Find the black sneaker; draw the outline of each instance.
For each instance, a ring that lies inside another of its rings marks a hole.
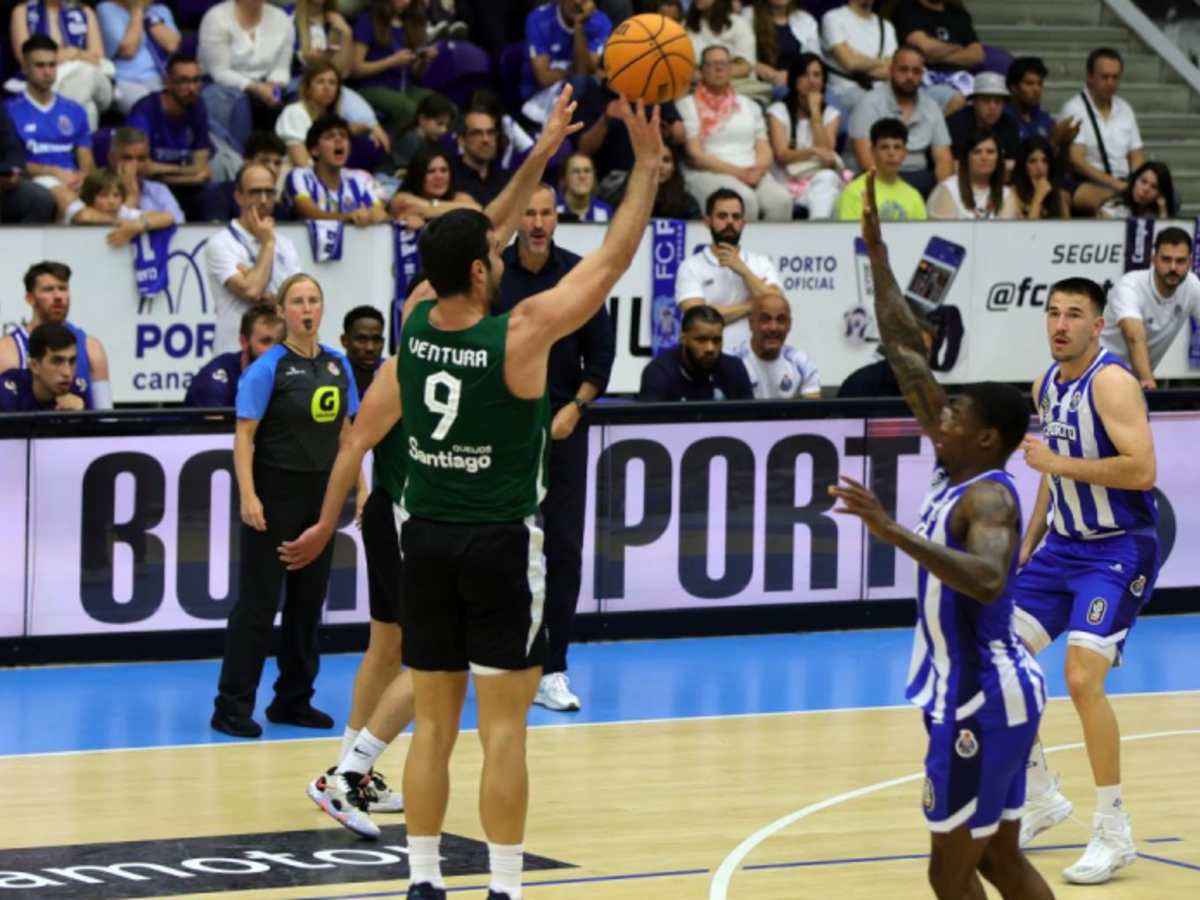
[[[442,888],[437,888],[428,882],[410,886],[407,895],[408,900],[446,900],[446,890]]]
[[[304,707],[292,709],[284,709],[271,705],[265,711],[267,719],[272,723],[291,725],[298,727],[316,729],[332,729],[334,725],[334,719],[326,713],[315,708],[310,705]]]
[[[511,900],[510,895],[506,893],[501,893],[490,889],[486,900]]]
[[[233,737],[244,738],[257,738],[261,737],[263,730],[261,725],[248,715],[233,713],[227,711],[215,710],[210,722],[212,728],[217,731]]]

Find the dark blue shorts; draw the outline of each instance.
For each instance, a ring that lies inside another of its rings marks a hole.
[[[1015,620],[1018,633],[1036,653],[1067,631],[1069,645],[1086,647],[1106,656],[1115,665],[1119,665],[1124,643],[1142,608],[1152,595],[1158,572],[1159,542],[1155,534],[1124,535],[1089,541],[1067,539],[1053,533],[1017,576],[1015,588]]]
[[[974,718],[935,724],[927,714],[924,721],[929,735],[923,805],[929,829],[938,833],[947,833],[966,824],[974,838],[988,837],[996,832],[1002,820],[1019,820],[1025,800],[1027,760],[1037,733],[1040,714],[1024,725],[984,730]]]

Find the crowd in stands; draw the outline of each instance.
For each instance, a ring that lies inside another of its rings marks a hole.
[[[692,90],[660,111],[666,149],[654,216],[706,221],[718,231],[752,222],[859,218],[866,170],[875,168],[882,217],[887,220],[1170,217],[1181,203],[1166,164],[1146,160],[1135,111],[1119,94],[1125,64],[1116,49],[1098,48],[1087,59],[1083,86],[1054,117],[1041,106],[1048,65],[981,44],[967,5],[949,0],[886,2],[886,19],[871,0],[816,4],[810,13],[799,0],[452,0],[334,0],[189,2],[26,0],[10,6],[4,72],[7,100],[0,108],[0,222],[101,226],[117,247],[188,221],[230,223],[212,266],[225,267],[216,298],[221,353],[247,352],[240,315],[295,269],[295,248],[273,230],[278,220],[312,221],[316,233],[399,222],[414,230],[453,209],[482,208],[502,191],[564,85],[572,86],[582,127],[550,173],[561,221],[606,223],[621,200],[633,153],[603,69],[603,47],[615,24],[637,12],[654,12],[681,22],[692,42],[697,62]],[[787,308],[763,302],[776,278],[752,255],[716,238],[693,262],[720,276],[721,300],[680,295],[687,323],[701,330],[726,324],[753,388],[786,381],[804,395],[819,380],[794,358],[783,376],[755,354],[791,327]],[[726,304],[721,324],[691,308]],[[468,59],[482,62],[468,74],[459,74]]]

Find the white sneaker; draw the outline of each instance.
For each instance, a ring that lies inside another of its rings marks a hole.
[[[569,677],[564,673],[560,672],[544,675],[541,679],[538,691],[533,702],[553,711],[577,711],[581,709],[580,699],[569,690]]]
[[[375,769],[370,774],[370,783],[374,796],[369,802],[369,813],[399,813],[404,811],[404,805],[402,793],[391,788],[387,783],[384,776]]]
[[[307,792],[309,797],[325,812],[349,830],[369,839],[378,839],[381,834],[379,827],[372,821],[368,813],[374,793],[369,777],[360,779],[352,774],[328,774],[324,779],[324,790],[320,790],[322,778],[310,784]]]
[[[1093,832],[1092,837],[1082,857],[1072,866],[1064,870],[1063,875],[1068,882],[1075,884],[1102,884],[1107,882],[1118,869],[1131,865],[1136,861],[1137,853],[1132,838],[1129,818],[1125,813],[1107,814],[1096,813],[1093,817]]]
[[[1045,794],[1037,798],[1028,798],[1022,810],[1021,827],[1019,839],[1019,846],[1024,847],[1035,837],[1067,819],[1073,811],[1073,803],[1059,791],[1059,781],[1057,773],[1051,776],[1051,786]]]

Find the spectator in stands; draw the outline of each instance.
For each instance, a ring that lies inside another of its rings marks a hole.
[[[1004,77],[996,73],[985,72],[975,77],[974,86],[969,96],[971,104],[947,117],[947,125],[951,138],[953,155],[956,160],[961,156],[963,148],[971,134],[978,129],[991,130],[997,137],[1010,170],[1015,163],[1021,140],[1018,129],[1012,118],[1004,114],[1005,100],[1009,97]]]
[[[276,122],[275,131],[286,144],[288,156],[293,166],[309,167],[314,164],[307,148],[307,135],[314,121],[329,113],[340,116],[345,112],[351,136],[369,134],[373,143],[386,150],[390,149],[390,139],[375,117],[369,106],[365,106],[365,120],[356,120],[349,117],[349,104],[344,104],[344,91],[339,72],[331,61],[318,61],[306,67],[299,83],[299,100],[285,107]]]
[[[838,399],[859,398],[900,397],[902,392],[894,370],[889,360],[878,350],[880,359],[853,372],[840,385],[836,395]],[[915,318],[924,338],[927,354],[931,354],[938,331],[938,326],[936,322],[914,311]]]
[[[76,411],[88,408],[85,397],[76,382],[78,362],[78,349],[75,335],[63,325],[46,323],[34,328],[29,336],[28,355],[28,368],[12,368],[0,374],[0,413],[34,412],[51,410]]]
[[[768,129],[775,162],[774,175],[788,190],[795,204],[806,208],[809,219],[828,219],[832,217],[837,198],[843,186],[841,157],[835,151],[840,116],[836,109],[825,103],[826,68],[819,56],[804,52],[793,62],[787,94],[784,100],[771,105],[767,112]]]
[[[637,401],[642,402],[712,401],[717,400],[752,400],[754,393],[746,369],[740,360],[722,352],[725,321],[715,308],[701,305],[688,309],[683,316],[680,346],[657,356],[643,369]]]
[[[1122,219],[1135,217],[1167,219],[1176,216],[1175,192],[1171,172],[1166,164],[1158,161],[1146,161],[1132,173],[1125,188],[1102,204],[1097,213],[1097,218],[1110,219]]]
[[[126,181],[120,174],[110,168],[96,169],[85,178],[77,206],[78,210],[69,213],[71,225],[114,225],[106,239],[110,246],[125,246],[151,229],[149,218],[135,208],[126,205],[129,192]],[[167,223],[158,222],[160,228],[169,227],[172,222],[168,214],[158,213],[156,217],[166,217]]]
[[[585,126],[577,135],[577,148],[592,159],[601,182],[601,194],[611,202],[623,193],[624,183],[633,165],[634,156],[627,130],[619,114],[618,96],[606,82],[577,99],[578,107],[575,118]],[[686,143],[687,135],[675,103],[669,102],[659,106],[664,145],[681,147]]]
[[[1035,136],[1025,140],[1021,143],[1013,175],[1012,191],[1016,198],[1019,218],[1029,220],[1052,219],[1070,219],[1070,196],[1062,187],[1062,173],[1057,154],[1047,137]]]
[[[14,57],[24,59],[24,47],[31,36],[43,36],[54,45],[57,61],[56,80],[51,87],[55,93],[82,106],[87,112],[89,130],[98,128],[100,114],[106,111],[113,102],[111,64],[106,60],[102,36],[95,12],[76,0],[58,0],[52,3],[41,0],[30,0],[13,7],[10,21],[10,39]]]
[[[181,37],[170,7],[159,3],[150,4],[143,0],[107,0],[97,6],[97,15],[104,42],[105,53],[115,64],[116,84],[113,104],[118,113],[127,114],[137,102],[146,96],[163,90],[168,60],[179,48]]]
[[[986,129],[976,129],[969,136],[958,159],[958,172],[940,184],[929,197],[928,211],[931,218],[947,220],[1017,219],[1017,204],[1015,195],[1005,184],[1004,154],[994,133]]]
[[[467,108],[476,111],[485,111],[497,121],[499,130],[497,140],[496,157],[497,165],[507,172],[514,172],[534,145],[534,140],[515,118],[507,113],[503,103],[497,94],[487,89],[476,89],[468,99]]]
[[[1012,63],[1006,76],[1006,83],[1009,93],[1009,99],[1005,109],[1006,116],[1013,121],[1023,141],[1036,135],[1050,140],[1054,130],[1054,120],[1040,105],[1048,71],[1043,61],[1037,57],[1019,57]]]
[[[697,220],[701,217],[701,209],[695,198],[687,190],[684,180],[679,149],[669,146],[664,146],[661,167],[659,173],[659,184],[652,216],[656,218],[668,219]]]
[[[582,153],[574,153],[565,161],[557,207],[558,219],[563,222],[607,223],[611,220],[614,207],[596,197],[596,170],[591,158]]]
[[[43,34],[36,34],[23,42],[22,51],[27,78],[25,92],[7,101],[7,109],[16,130],[25,143],[26,154],[25,173],[53,194],[60,216],[76,199],[84,178],[95,167],[87,114],[81,105],[54,92],[59,49],[52,39]]]
[[[405,220],[411,229],[421,228],[428,220],[457,209],[482,209],[481,205],[469,194],[456,188],[456,173],[448,153],[438,145],[428,145],[415,155],[398,191],[389,204],[389,211],[392,216]]]
[[[199,94],[203,83],[196,57],[186,54],[175,54],[167,63],[166,87],[162,92],[144,97],[133,106],[126,124],[143,132],[149,138],[150,160],[146,168],[146,176],[170,186],[189,220],[203,220],[207,192],[211,184],[210,162],[212,150],[207,109]]]
[[[336,221],[366,227],[387,221],[388,215],[382,193],[370,173],[346,168],[350,150],[350,125],[336,113],[325,113],[318,118],[308,130],[306,144],[313,166],[292,169],[286,179],[285,195],[296,219],[308,221]]]
[[[924,82],[930,96],[936,101],[946,115],[950,115],[965,105],[965,97],[971,93],[973,79],[970,73],[985,63],[984,49],[974,28],[971,16],[961,4],[939,0],[905,0],[892,16],[899,42],[914,44],[924,52],[927,62]]]
[[[1143,388],[1149,390],[1158,388],[1153,372],[1162,361],[1173,342],[1188,321],[1200,318],[1200,279],[1192,270],[1192,239],[1188,232],[1176,227],[1168,227],[1156,236],[1151,267],[1126,273],[1109,292],[1101,341],[1104,349],[1116,354],[1131,366]]]
[[[36,183],[26,175],[26,157],[24,147],[5,104],[0,104],[0,223],[37,224],[48,224],[54,221],[58,214],[58,207],[52,194],[45,186]]]
[[[953,174],[954,166],[950,137],[943,114],[936,103],[921,90],[925,62],[922,50],[906,43],[894,53],[889,84],[880,86],[865,96],[855,107],[850,119],[849,132],[859,166],[865,172],[875,165],[870,137],[873,124],[882,119],[897,119],[906,124],[909,145],[900,176],[926,197],[935,185]]]
[[[676,22],[682,25],[684,16],[684,5],[683,0],[644,0],[637,12],[642,13],[657,14]],[[619,18],[613,18],[618,23],[625,20]]]
[[[372,107],[386,119],[388,127],[394,132],[412,128],[418,104],[431,92],[413,81],[422,78],[438,54],[438,48],[428,43],[426,12],[423,0],[367,0],[366,7],[354,24],[354,43],[353,86]]]
[[[202,92],[212,123],[227,133],[242,149],[254,130],[271,130],[282,108],[282,98],[290,79],[292,53],[296,42],[294,24],[283,10],[262,0],[226,0],[205,12],[199,32],[199,58],[203,72],[213,80]]]
[[[893,56],[898,46],[894,26],[872,11],[874,0],[849,0],[846,5],[826,12],[821,23],[822,44],[825,58],[830,68],[830,88],[846,108],[852,110],[863,96],[878,84],[889,80]]]
[[[791,195],[770,173],[773,157],[761,108],[754,101],[737,95],[731,86],[729,52],[721,45],[712,45],[705,50],[701,59],[701,79],[693,93],[679,102],[678,108],[686,130],[689,165],[685,170],[685,179],[689,189],[699,202],[721,187],[734,191],[742,198],[748,219],[764,218],[770,221],[791,221],[793,208]]]
[[[435,144],[448,132],[455,113],[455,107],[449,100],[439,94],[432,93],[423,99],[417,109],[415,127],[409,131],[393,134],[389,159],[391,173],[403,178],[416,152],[428,144]]]
[[[74,383],[89,408],[109,409],[113,406],[107,355],[100,341],[68,321],[71,302],[70,283],[71,269],[63,263],[45,261],[32,265],[24,275],[25,299],[30,308],[30,318],[9,334],[0,337],[0,372],[28,367],[31,333],[44,323],[64,326],[75,336],[78,360]]]
[[[341,342],[360,396],[364,395],[370,386],[381,363],[385,345],[384,330],[384,315],[375,306],[363,305],[350,310],[344,317]]]
[[[300,0],[295,4],[294,21],[297,38],[296,51],[297,63],[302,71],[315,63],[326,62],[333,64],[342,81],[349,78],[353,70],[355,48],[351,27],[337,9],[337,0]]]
[[[277,222],[290,218],[290,210],[286,204],[281,176],[287,152],[284,143],[274,132],[260,131],[252,134],[246,145],[245,166],[260,166],[268,170],[276,183],[277,199],[271,215]],[[241,216],[241,210],[236,199],[237,189],[236,180],[212,185],[205,198],[204,221],[226,223]]]
[[[748,339],[750,334],[746,318],[750,311],[752,298],[769,293],[783,295],[782,282],[775,267],[768,257],[753,253],[739,246],[746,223],[741,197],[736,192],[726,189],[717,189],[706,200],[705,224],[710,230],[712,243],[680,265],[676,278],[676,297],[679,308],[685,312],[694,307],[707,305],[716,308],[730,327],[727,338],[732,347]]]
[[[909,131],[905,123],[896,117],[877,120],[870,128],[870,144],[872,160],[876,173],[875,188],[881,221],[926,220],[927,212],[925,202],[920,193],[902,178],[902,167],[908,152],[907,147]],[[861,221],[867,177],[865,172],[849,184],[839,197],[836,209],[836,218],[842,221]]]
[[[482,208],[491,203],[500,193],[511,178],[511,173],[502,169],[497,162],[500,120],[490,111],[471,105],[464,116],[464,132],[457,137],[461,156],[454,164],[455,181],[459,189],[470,195]]]
[[[219,408],[235,406],[238,382],[245,368],[283,339],[283,322],[274,303],[261,303],[251,307],[242,315],[239,336],[240,349],[215,356],[192,378],[184,400],[184,406],[192,408]]]
[[[754,0],[753,4],[743,4],[743,15],[752,23],[756,41],[756,73],[761,80],[771,86],[773,99],[782,99],[789,91],[789,71],[802,54],[820,55],[821,49],[820,30],[816,20],[803,9],[801,0]]]
[[[169,188],[163,184],[146,180],[145,174],[150,162],[148,138],[139,129],[124,127],[114,131],[109,157],[109,166],[121,179],[124,189],[123,208],[132,211],[136,217],[120,217],[116,228],[108,236],[109,245],[123,246],[145,232],[164,230],[184,223],[184,215]],[[89,211],[83,208],[83,201],[77,201],[67,211],[66,219],[69,223],[79,216],[87,216]]]
[[[1065,102],[1057,121],[1079,122],[1080,128],[1070,151],[1072,174],[1079,180],[1072,193],[1072,202],[1077,211],[1086,215],[1093,215],[1105,200],[1127,187],[1131,170],[1139,169],[1144,161],[1143,143],[1135,114],[1130,105],[1117,95],[1123,75],[1123,60],[1119,52],[1110,48],[1099,48],[1087,57],[1087,78],[1085,90]]]
[[[600,54],[613,28],[613,23],[606,14],[598,10],[593,0],[552,0],[530,11],[525,24],[526,61],[522,73],[521,96],[523,102],[522,113],[533,122],[541,124],[545,122],[564,85],[571,84],[576,98],[583,96],[594,85],[594,77],[600,67]]]
[[[209,238],[206,249],[205,267],[216,316],[215,353],[225,353],[237,349],[241,317],[249,306],[263,302],[274,302],[277,290],[284,280],[300,271],[299,259],[295,247],[287,237],[277,233],[272,212],[277,194],[275,176],[264,165],[248,164],[237,174],[235,198],[242,214],[227,227]]]
[[[809,356],[786,342],[792,327],[790,303],[783,296],[771,293],[754,298],[749,318],[750,339],[732,349],[731,354],[743,362],[756,399],[819,399],[821,395],[820,375],[817,367]]]
[[[757,49],[754,31],[747,20],[734,14],[732,0],[694,0],[684,17],[685,27],[692,40],[695,57],[702,65],[708,48],[719,47],[725,49],[728,60],[726,68],[727,75],[731,82],[737,82],[737,89],[745,89],[755,82],[754,69],[757,59]],[[769,95],[769,90],[753,92],[764,97]],[[701,76],[705,74],[702,67]]]

